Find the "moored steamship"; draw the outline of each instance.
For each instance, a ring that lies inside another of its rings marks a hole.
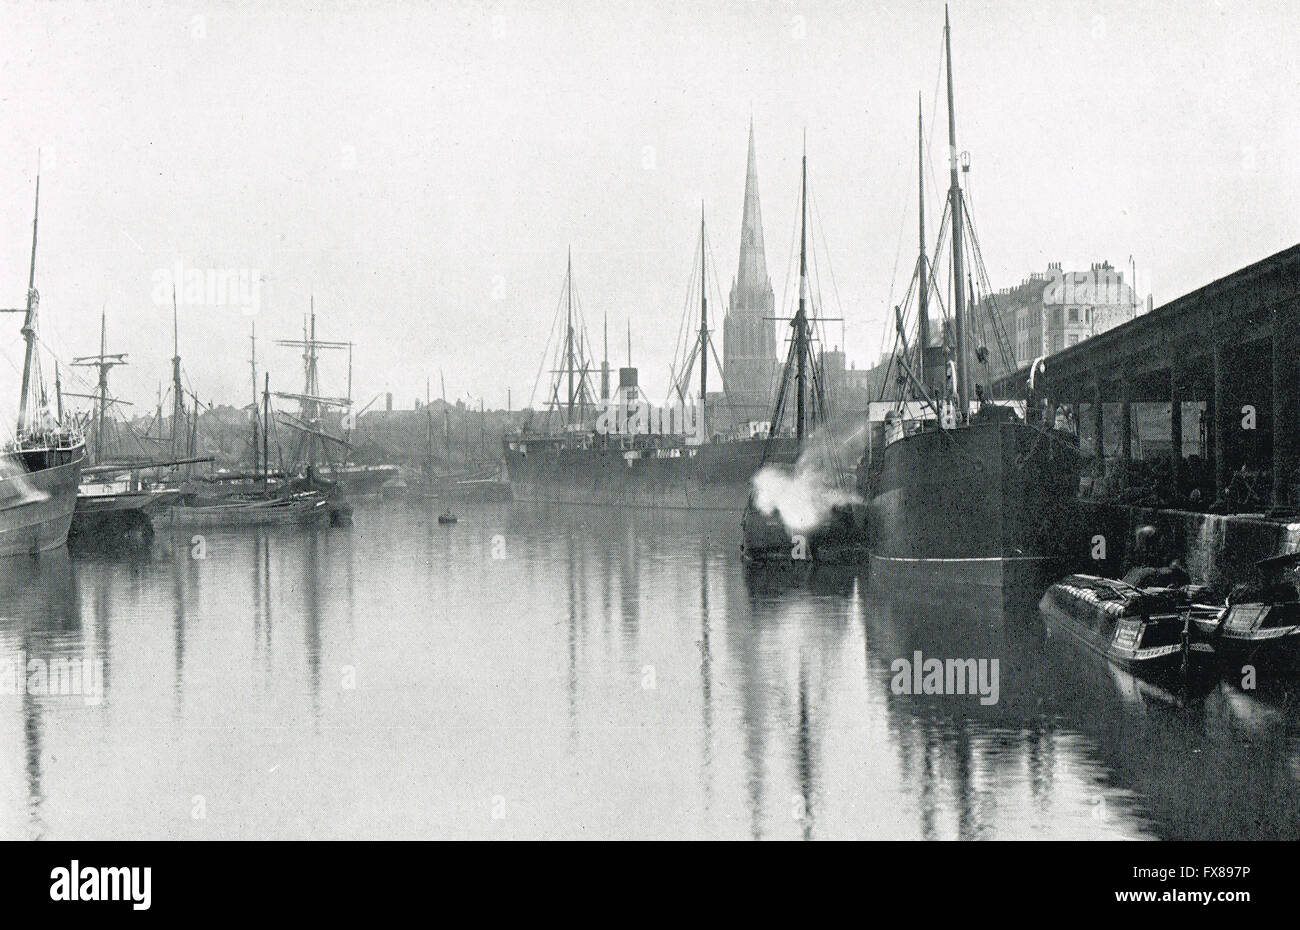
[[[708,310],[708,254],[704,217],[701,209],[698,261],[698,304],[687,298],[688,315],[698,305],[698,327],[689,317],[682,329],[695,333],[674,366],[673,399],[663,409],[650,405],[639,385],[637,369],[629,363],[618,371],[618,388],[612,392],[607,343],[597,391],[580,307],[574,291],[572,261],[568,264],[561,306],[566,315],[554,359],[544,426],[536,429],[531,423],[503,441],[506,470],[515,500],[549,503],[743,511],[749,498],[751,479],[764,462],[765,449],[768,461],[793,461],[797,442],[793,435],[768,436],[769,423],[744,419],[750,410],[767,408],[773,372],[764,373],[762,358],[744,358],[736,363],[737,381],[759,396],[755,403],[732,404],[733,383],[724,384],[728,417],[721,416],[709,394],[710,357],[721,367],[713,343]],[[770,304],[770,289],[764,261],[752,129],[750,133],[740,264],[733,292],[764,289]],[[759,312],[747,314],[745,337],[773,324]]]
[[[930,337],[928,296],[935,271],[926,259],[923,186],[921,201],[920,254],[915,274],[919,336],[908,349],[901,309],[898,314],[898,349],[894,357],[901,387],[896,410],[872,426],[858,485],[872,508],[872,571],[922,597],[947,591],[984,592],[997,600],[1021,590],[1028,594],[1054,569],[1069,536],[1071,504],[1077,494],[1080,460],[1077,439],[1021,401],[994,402],[978,384],[974,401],[969,395],[971,362],[987,364],[989,351],[1008,351],[993,314],[991,340],[974,331],[968,289],[974,289],[964,263],[963,242],[970,225],[959,177],[953,104],[950,30],[945,16],[950,177],[950,187],[942,229],[951,231],[950,321],[936,345]],[[971,264],[987,284],[977,243]],[[924,178],[923,142],[918,156],[919,178]],[[985,341],[972,352],[972,341]]]

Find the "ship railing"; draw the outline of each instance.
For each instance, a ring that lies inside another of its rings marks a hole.
[[[45,451],[70,451],[84,445],[84,438],[78,430],[66,428],[62,428],[54,430],[33,431],[20,434],[8,444],[12,451],[24,452]]]

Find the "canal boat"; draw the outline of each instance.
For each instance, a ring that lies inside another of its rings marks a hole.
[[[1040,602],[1040,615],[1049,635],[1070,637],[1130,673],[1155,679],[1203,671],[1212,663],[1213,646],[1204,641],[1194,642],[1189,627],[1188,593],[1181,589],[1140,589],[1117,580],[1076,573],[1050,586]]]
[[[1212,644],[1227,671],[1231,672],[1246,664],[1271,668],[1295,668],[1300,657],[1300,600],[1293,577],[1300,560],[1300,553],[1291,553],[1259,561],[1257,566],[1263,580],[1262,584],[1240,584],[1234,587],[1221,607],[1205,606],[1193,613],[1194,633],[1203,641]]]
[[[1227,605],[1204,618],[1196,626],[1204,641],[1212,644],[1226,671],[1243,663],[1272,667],[1294,667],[1300,655],[1300,601],[1272,602],[1251,600]]]

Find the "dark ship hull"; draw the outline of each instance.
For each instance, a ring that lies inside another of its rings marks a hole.
[[[41,552],[62,547],[66,542],[76,504],[81,472],[85,457],[84,445],[79,444],[74,447],[6,455],[5,469],[0,474],[0,557]]]
[[[320,469],[318,476],[322,481],[335,485],[344,494],[361,496],[378,494],[385,483],[398,477],[399,471],[397,466],[344,466]]]
[[[979,423],[953,430],[931,430],[900,438],[883,448],[880,470],[870,480],[872,568],[888,584],[901,586],[920,599],[944,600],[955,592],[1004,600],[1017,594],[1036,601],[1048,582],[1059,576],[1082,541],[1075,533],[1072,504],[1077,495],[1081,461],[1076,438],[1064,432],[1042,429],[1019,422]]]
[[[154,490],[123,491],[102,493],[83,493],[78,495],[68,538],[70,544],[113,546],[121,542],[145,542],[153,538],[152,516],[161,512],[178,501],[181,495],[179,489],[166,488]]]
[[[869,511],[857,501],[834,506],[822,523],[802,534],[785,526],[779,510],[768,515],[752,507],[746,510],[742,523],[742,553],[747,562],[797,566],[803,563],[854,568],[865,565],[869,558]]]
[[[744,511],[749,498],[751,479],[761,466],[766,439],[758,438],[706,443],[694,446],[677,443],[636,443],[626,449],[612,441],[603,446],[582,447],[558,437],[510,438],[505,448],[507,474],[515,500],[526,502],[628,507]],[[794,461],[795,440],[778,439],[772,461],[788,463]]]

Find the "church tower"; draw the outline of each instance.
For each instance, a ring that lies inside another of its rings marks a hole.
[[[724,378],[727,401],[734,418],[742,421],[765,420],[771,416],[770,408],[778,367],[773,288],[767,273],[757,176],[752,118],[749,129],[748,154],[738,271],[731,287],[729,304],[724,323]]]

